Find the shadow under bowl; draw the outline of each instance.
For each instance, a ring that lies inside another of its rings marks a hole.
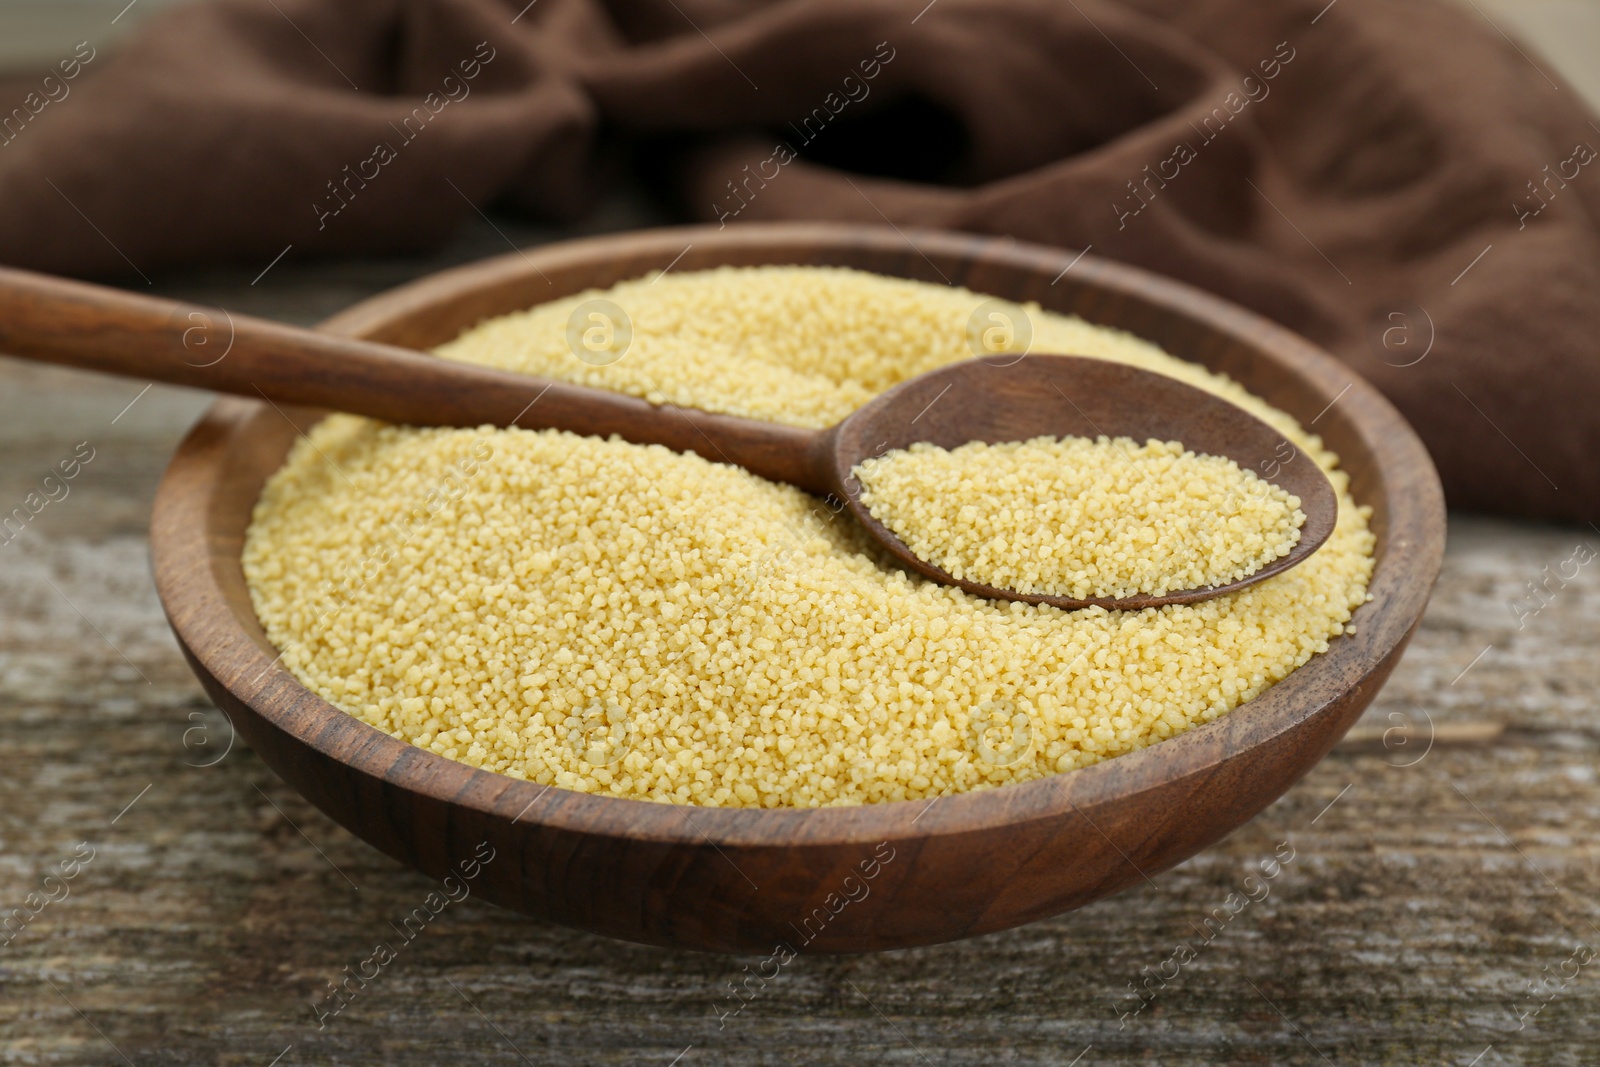
[[[334,332],[420,349],[436,346],[485,318],[662,269],[771,264],[830,265],[969,288],[1128,331],[1229,377],[1318,431],[1349,473],[1354,499],[1371,507],[1377,546],[1370,601],[1355,612],[1355,630],[1253,701],[1168,741],[1070,773],[936,800],[808,810],[690,808],[583,794],[480,771],[394,739],[326,703],[283,670],[253,611],[240,564],[244,533],[264,482],[283,462],[298,430],[264,403],[227,398],[216,403],[181,443],[161,483],[152,520],[153,569],[167,615],[195,674],[257,754],[292,787],[352,833],[406,864],[438,879],[483,856],[471,891],[504,907],[621,939],[701,950],[768,953],[781,941],[802,952],[861,952],[926,945],[1000,930],[1089,904],[1193,856],[1263,810],[1321,759],[1375,697],[1420,619],[1443,556],[1443,493],[1423,445],[1388,401],[1331,356],[1281,327],[1196,289],[1112,262],[1003,239],[933,232],[901,234],[885,226],[780,224],[657,230],[551,245],[430,276],[359,304],[324,324]],[[322,413],[291,411],[303,428]]]

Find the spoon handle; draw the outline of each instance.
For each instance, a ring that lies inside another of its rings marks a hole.
[[[820,432],[669,405],[657,406],[622,394],[437,358],[416,351],[299,328],[239,314],[10,268],[0,268],[0,352],[25,359],[239,395],[273,403],[342,411],[409,425],[470,427],[487,424],[535,429],[551,428],[663,446],[746,468],[761,476],[818,492],[832,489],[819,453]]]

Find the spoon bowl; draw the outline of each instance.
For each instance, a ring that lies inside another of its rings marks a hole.
[[[979,596],[1075,609],[1092,606],[1121,611],[1190,603],[1236,591],[1296,566],[1323,544],[1335,528],[1338,498],[1319,466],[1298,454],[1282,433],[1228,401],[1176,379],[1124,364],[1084,356],[1031,355],[1003,366],[981,359],[963,361],[917,376],[881,394],[824,435],[818,455],[825,468],[822,477],[860,523],[908,569]],[[1300,499],[1305,517],[1297,544],[1287,553],[1240,580],[1203,588],[1117,598],[1077,598],[1021,592],[958,578],[916,555],[865,507],[854,470],[862,461],[924,441],[950,450],[972,441],[994,444],[1045,436],[1101,437],[1176,440],[1194,452],[1227,458]]]

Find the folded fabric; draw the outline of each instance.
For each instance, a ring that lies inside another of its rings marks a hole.
[[[1325,346],[1387,393],[1430,445],[1454,507],[1585,521],[1600,520],[1600,241],[1593,221],[1600,206],[1599,125],[1551,68],[1469,9],[1428,0],[793,0],[217,0],[158,15],[113,55],[84,42],[19,99],[0,102],[0,261],[81,276],[226,260],[266,263],[291,244],[295,255],[416,251],[436,245],[479,206],[493,203],[562,220],[581,216],[609,177],[630,166],[691,216],[709,220],[835,219],[964,229],[1083,249],[1193,283],[1263,313]]]

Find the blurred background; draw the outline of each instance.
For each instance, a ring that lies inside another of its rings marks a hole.
[[[65,0],[0,0],[0,85],[11,82],[32,83],[77,42],[91,36],[96,44],[113,48],[117,39],[160,9],[208,0]],[[1591,106],[1600,106],[1600,1],[1594,0],[1458,0],[1503,29],[1535,44],[1586,97]]]
[[[49,0],[0,0],[0,81],[32,81],[77,42],[91,36],[98,45],[102,40],[112,47],[117,37],[160,9],[204,0]],[[1506,29],[1535,44],[1594,105],[1600,107],[1600,1],[1595,0],[1459,0]],[[115,17],[114,32],[107,33],[105,27]]]

